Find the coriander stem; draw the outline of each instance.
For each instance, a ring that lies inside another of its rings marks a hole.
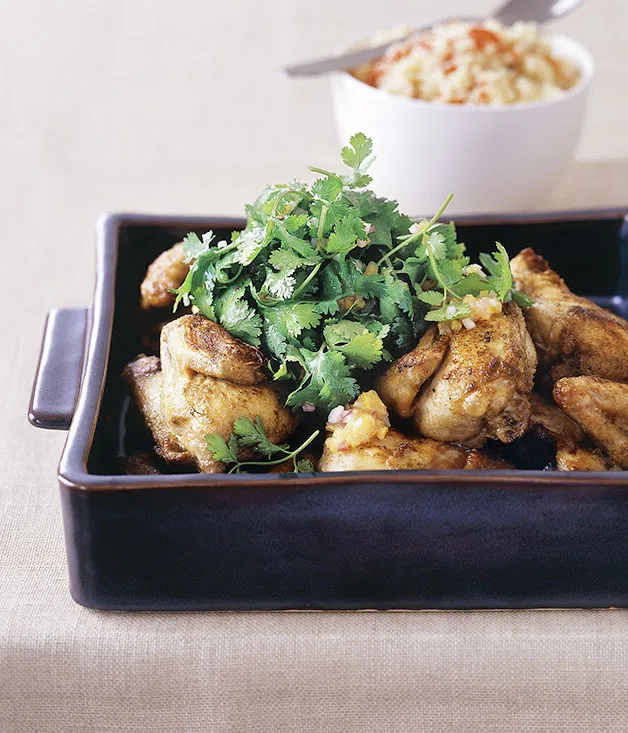
[[[239,278],[244,267],[240,264],[238,270],[236,274],[229,278],[223,279],[217,277],[218,282],[222,285],[227,285],[232,283]]]
[[[312,443],[319,434],[321,430],[317,430],[311,435],[297,448],[288,455],[272,461],[246,461],[235,464],[229,472],[230,474],[240,470],[241,467],[246,466],[268,466],[279,465],[279,464],[289,460],[300,453]]]
[[[449,195],[443,203],[437,212],[422,230],[411,236],[406,239],[389,251],[384,254],[377,263],[378,268],[384,260],[388,259],[399,250],[407,246],[414,241],[423,236],[428,229],[440,218],[449,204],[453,197],[453,193]]]
[[[426,248],[428,255],[428,257],[438,284],[443,288],[443,302],[447,295],[448,289],[446,285],[442,282],[438,268],[438,266],[432,250],[432,247],[428,244],[426,244]]]
[[[318,173],[325,176],[336,179],[344,188],[344,182],[340,176],[332,172],[314,166],[310,166],[308,169],[314,173]]]
[[[322,263],[318,263],[312,270],[308,276],[301,284],[293,293],[291,297],[292,301],[300,292],[302,292],[305,288],[318,272],[320,268]]]
[[[319,220],[317,232],[317,242],[316,251],[318,251],[321,247],[323,235],[325,219],[328,211],[328,207],[324,204],[321,209],[321,214]]]
[[[391,260],[389,258],[395,253],[399,250],[405,247],[417,238],[418,234],[405,240],[396,246],[391,250],[386,252],[377,262],[376,265],[378,269],[384,260]]]
[[[450,193],[437,212],[432,218],[428,224],[426,228],[427,229],[437,221],[444,212],[451,201],[453,197],[453,193]]]
[[[273,208],[273,212],[272,216],[277,216],[277,211],[279,204],[283,199],[287,195],[292,194],[301,196],[301,198],[312,198],[307,192],[301,191],[294,189],[286,189],[281,193],[277,199]]]

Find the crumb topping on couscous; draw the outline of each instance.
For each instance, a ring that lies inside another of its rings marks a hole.
[[[393,44],[383,56],[353,71],[354,75],[366,83],[390,93],[422,100],[453,104],[498,105],[516,104],[544,100],[561,95],[576,84],[580,77],[579,68],[569,61],[555,56],[548,41],[541,37],[535,24],[519,22],[507,27],[491,19],[482,23],[452,22],[440,25]]]

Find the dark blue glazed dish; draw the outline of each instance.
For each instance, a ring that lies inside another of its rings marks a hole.
[[[564,473],[536,470],[494,471],[425,471],[290,475],[125,475],[121,460],[129,442],[124,415],[126,400],[120,374],[124,365],[143,350],[138,286],[150,261],[189,230],[227,232],[244,225],[242,220],[110,215],[98,227],[98,268],[93,308],[55,311],[49,315],[29,416],[33,425],[70,430],[59,469],[72,598],[92,608],[125,610],[324,609],[440,609],[628,606],[628,473]],[[513,254],[528,245],[547,258],[573,289],[628,317],[628,227],[622,211],[590,212],[458,220],[458,229],[472,255],[498,240]]]

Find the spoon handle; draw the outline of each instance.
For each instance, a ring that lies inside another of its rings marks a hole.
[[[306,76],[313,76],[333,71],[356,67],[382,55],[392,43],[390,42],[385,44],[337,56],[328,57],[309,62],[284,67],[283,71],[289,76],[295,77]]]
[[[404,41],[417,34],[432,28],[437,24],[433,22],[428,25],[414,29],[407,35],[393,39],[383,44],[340,55],[332,56],[300,64],[284,67],[283,71],[289,76],[293,77],[308,76],[314,76],[334,71],[354,68],[371,60],[383,55],[390,46],[397,42]],[[444,19],[438,23],[446,23],[452,20],[461,21],[478,21],[477,17],[458,17],[454,19]]]

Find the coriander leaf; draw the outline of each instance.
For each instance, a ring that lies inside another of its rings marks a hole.
[[[246,417],[238,417],[235,421],[233,427],[234,434],[238,436],[238,441],[241,446],[251,448],[257,453],[268,457],[281,452],[290,453],[289,447],[286,443],[278,445],[269,440],[262,418],[258,414],[254,421]]]
[[[205,436],[207,448],[216,460],[225,463],[238,463],[238,444],[235,435],[231,435],[228,442],[218,433],[213,433]]]
[[[439,223],[432,224],[429,229],[430,232],[436,232],[443,237],[446,249],[446,257],[449,259],[456,259],[462,256],[465,250],[465,245],[461,243],[457,242],[457,236],[455,226],[453,222],[446,223]]]
[[[181,300],[185,306],[189,306],[194,299],[192,293],[199,294],[200,289],[206,288],[207,292],[205,299],[210,306],[213,296],[213,292],[216,275],[213,263],[214,257],[212,253],[201,254],[198,259],[192,263],[191,267],[183,282],[178,288],[173,291],[176,296],[173,308],[175,313]]]
[[[385,273],[384,281],[386,298],[390,299],[400,310],[412,317],[414,311],[412,295],[407,283],[393,275],[391,271]]]
[[[535,301],[533,299],[521,292],[516,290],[512,290],[512,298],[521,308],[529,307],[533,306]]]
[[[272,236],[277,237],[284,246],[301,256],[302,259],[309,264],[316,264],[320,261],[320,257],[310,242],[295,236],[288,231],[283,222],[277,220],[273,220]]]
[[[356,169],[360,167],[372,152],[372,140],[363,133],[359,132],[353,135],[349,140],[350,146],[343,147],[341,151],[341,156],[343,160],[348,167]]]
[[[355,336],[345,345],[338,345],[334,348],[341,352],[351,362],[357,367],[363,369],[370,369],[382,359],[383,343],[382,339],[365,329],[362,333]]]
[[[339,311],[338,300],[348,294],[348,290],[343,285],[338,274],[338,263],[331,262],[319,271],[319,278],[321,286],[320,298],[316,306],[317,312],[329,315],[333,315]]]
[[[356,214],[349,214],[336,224],[333,231],[329,237],[326,248],[328,252],[337,252],[343,254],[348,253],[356,244],[358,238],[366,239],[366,234],[362,220]]]
[[[365,331],[365,326],[358,322],[347,320],[342,320],[335,323],[330,324],[324,327],[324,338],[328,345],[332,348],[340,344],[347,344],[351,339]]]
[[[211,230],[202,235],[202,240],[195,232],[189,232],[183,240],[183,246],[185,254],[184,261],[188,263],[204,254],[208,252],[212,241],[215,237]]]
[[[279,332],[285,336],[297,337],[305,330],[316,327],[320,323],[321,315],[315,310],[315,303],[309,302],[291,303],[282,303],[271,306],[265,306],[263,309],[265,319],[277,328]]]
[[[237,247],[235,252],[234,260],[245,266],[252,263],[258,255],[269,243],[266,237],[266,227],[254,226],[253,227],[245,229],[237,240]]]
[[[205,287],[200,287],[193,290],[190,294],[190,298],[194,306],[198,308],[199,313],[213,321],[216,321],[215,310],[213,306],[213,293]]]
[[[336,200],[342,191],[343,185],[341,181],[336,177],[329,176],[316,180],[312,185],[312,193],[316,196],[330,203]]]
[[[263,330],[264,342],[267,352],[272,356],[279,360],[283,359],[286,353],[288,346],[287,339],[288,335],[286,330],[266,319],[265,318]]]
[[[296,465],[296,471],[299,473],[303,473],[314,472],[315,468],[312,462],[308,459],[298,459]]]
[[[278,272],[269,272],[264,283],[263,287],[270,295],[279,300],[286,300],[290,298],[295,289],[296,281],[292,275],[284,271]]]
[[[300,349],[300,358],[306,370],[306,375],[299,387],[288,396],[286,404],[292,407],[298,407],[308,403],[317,405],[328,411],[337,405],[351,402],[359,393],[360,389],[358,383],[351,375],[351,367],[347,364],[344,356],[337,351],[329,351],[321,350],[314,352],[304,349]]]
[[[405,353],[416,344],[416,334],[412,324],[407,318],[396,317],[391,324],[391,334],[395,336],[395,343],[400,353]]]
[[[481,291],[488,289],[488,285],[487,280],[476,273],[471,273],[466,275],[456,284],[454,289],[455,293],[458,297],[462,297],[467,294],[471,295],[478,296]]]
[[[447,249],[444,235],[438,231],[431,231],[428,233],[424,234],[422,239],[423,245],[429,247],[437,261],[444,260],[447,256]]]
[[[460,302],[454,303],[449,302],[444,304],[441,308],[434,310],[428,312],[425,317],[425,321],[446,321],[463,318],[467,316],[471,313],[470,307],[466,304]]]
[[[309,217],[307,213],[301,214],[296,214],[289,216],[284,220],[284,224],[286,228],[290,233],[295,234],[302,228],[306,225]]]
[[[487,269],[491,274],[488,280],[489,288],[495,292],[499,299],[503,301],[510,292],[512,285],[512,275],[510,267],[510,259],[504,247],[498,242],[496,242],[497,249],[493,254],[491,258],[487,256],[484,261],[480,256],[483,265],[486,260],[487,265]]]
[[[254,346],[260,346],[261,322],[260,316],[243,300],[244,288],[240,288],[233,290],[228,290],[215,304],[215,309],[220,325],[234,336]]]
[[[417,294],[421,292],[421,284],[425,276],[426,271],[425,264],[415,257],[409,257],[404,260],[402,268],[397,271],[397,275],[403,274],[407,275],[410,282]]]
[[[433,290],[431,291],[421,291],[417,292],[418,299],[425,303],[429,305],[435,306],[439,306],[443,303],[444,294],[439,291]]]
[[[464,264],[459,261],[461,260],[444,260],[438,263],[439,278],[436,278],[434,273],[434,279],[438,279],[445,287],[450,288],[460,281],[462,277]],[[431,269],[429,274],[432,275]]]
[[[272,252],[269,257],[269,261],[272,266],[279,270],[291,272],[299,267],[310,264],[294,251],[287,249],[277,249]]]

